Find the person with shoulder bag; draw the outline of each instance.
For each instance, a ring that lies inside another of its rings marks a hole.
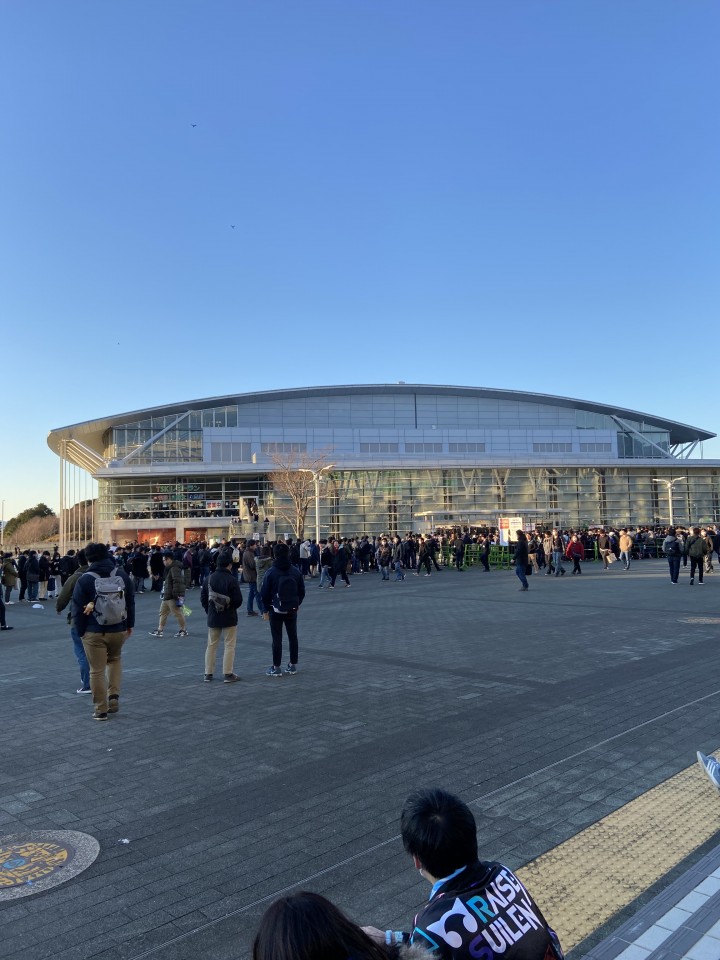
[[[215,571],[202,582],[200,601],[207,615],[208,633],[208,641],[205,656],[204,682],[212,682],[217,650],[221,638],[224,642],[223,665],[223,683],[234,683],[241,679],[234,671],[234,660],[237,636],[238,616],[237,612],[243,602],[241,590],[236,576],[232,571],[233,563],[232,552],[224,551],[218,555]]]

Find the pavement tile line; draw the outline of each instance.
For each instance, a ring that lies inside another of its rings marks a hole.
[[[525,866],[517,872],[534,894],[566,950],[571,950],[633,901],[694,851],[717,834],[720,823],[720,811],[717,794],[713,792],[697,765],[693,764]]]
[[[584,875],[584,859],[577,849],[591,830],[619,815],[629,806],[638,803],[679,777],[687,776],[698,768],[694,764],[670,780],[654,788],[574,837],[533,861],[517,872],[543,906],[543,910],[560,935],[561,942],[567,951],[580,942],[654,882],[650,880],[630,897],[625,897],[609,914],[604,915],[590,926],[590,921],[584,916],[578,924],[568,922],[565,934],[565,913],[560,914],[561,903],[570,902],[567,890],[559,875],[560,887],[556,890],[551,884],[553,868],[548,876],[544,868],[556,852],[577,841],[574,851],[580,873],[587,880],[595,880],[589,891],[583,884],[584,895],[590,898],[585,905],[594,917],[600,917],[595,894],[597,889],[605,894],[605,878],[593,869],[591,878]],[[401,835],[397,834],[357,853],[249,903],[239,907],[138,954],[132,956],[127,960],[141,960],[169,947],[186,940],[231,918],[250,911],[367,856],[376,851],[401,840]],[[720,694],[718,689],[628,728],[623,731],[525,775],[475,799],[465,801],[470,805],[482,804],[492,797],[554,768],[600,748],[635,731]],[[534,877],[528,871],[543,860],[543,868]],[[717,799],[704,783],[703,794],[709,794],[717,805]],[[660,876],[682,859],[684,854],[662,871]],[[702,838],[688,852],[700,846],[706,838]],[[627,839],[623,837],[621,845],[627,845]],[[561,918],[560,924],[554,919],[555,915]]]

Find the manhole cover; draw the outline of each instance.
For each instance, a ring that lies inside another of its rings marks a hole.
[[[688,618],[680,618],[679,622],[689,623],[696,624],[720,624],[720,618],[702,617],[692,617]]]
[[[99,852],[99,843],[89,835],[73,831],[31,831],[25,834],[0,837],[0,902],[30,895],[60,884],[76,876],[92,864]]]
[[[30,841],[25,843],[0,844],[0,889],[5,889],[37,881],[66,866],[74,857],[75,851],[72,845]]]

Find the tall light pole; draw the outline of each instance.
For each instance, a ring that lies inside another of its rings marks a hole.
[[[298,468],[298,472],[306,472],[311,474],[313,478],[315,491],[315,540],[319,543],[320,538],[319,534],[320,530],[320,506],[319,499],[320,493],[319,489],[321,476],[324,472],[329,471],[334,467],[334,464],[329,464],[316,470],[309,468]]]
[[[653,478],[653,482],[658,483],[665,484],[668,490],[669,508],[669,516],[670,526],[674,526],[673,513],[673,496],[674,484],[680,482],[686,482],[686,477],[678,477],[671,480],[669,479]]]

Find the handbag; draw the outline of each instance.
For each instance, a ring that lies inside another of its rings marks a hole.
[[[607,560],[608,564],[614,563],[617,559],[613,551],[611,549],[607,554]]]

